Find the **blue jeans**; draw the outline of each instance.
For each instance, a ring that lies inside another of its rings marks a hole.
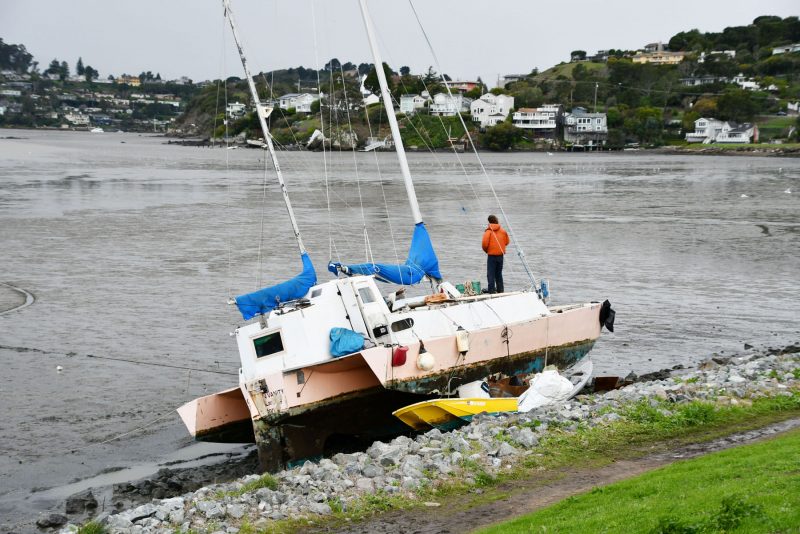
[[[496,256],[488,255],[487,258],[487,267],[488,289],[488,293],[504,293],[504,287],[502,274],[503,264],[503,256],[501,255]]]

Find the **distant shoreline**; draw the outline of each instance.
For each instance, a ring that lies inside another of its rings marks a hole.
[[[511,149],[504,151],[492,151],[478,148],[478,152],[483,153],[587,153],[622,153],[678,155],[782,157],[800,157],[800,143],[782,144],[734,145],[717,146],[699,145],[675,146],[664,146],[652,148],[641,148],[618,150],[606,150],[592,151],[557,149]],[[206,138],[185,138],[157,132],[131,131],[123,133],[132,133],[167,138],[166,144],[184,146],[203,147],[224,146],[220,143],[212,143]],[[68,129],[44,127],[40,128],[15,128],[1,128],[1,130],[50,131],[88,133],[89,129]],[[421,153],[430,152],[430,150],[411,147],[406,147],[407,152]],[[245,148],[259,148],[246,143],[234,142],[230,145]],[[0,140],[20,140],[25,138],[14,136],[0,136]],[[432,150],[438,153],[452,152],[451,149],[442,148]],[[288,150],[306,150],[299,147],[288,147]],[[378,150],[382,152],[394,152],[391,150]],[[466,152],[461,149],[456,150],[460,153]]]

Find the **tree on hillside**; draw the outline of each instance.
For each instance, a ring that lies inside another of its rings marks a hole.
[[[99,74],[99,72],[91,67],[92,66],[87,65],[84,69],[83,68],[84,72],[83,74],[87,82],[90,82],[98,78]]]
[[[400,66],[399,72],[401,76],[407,76],[409,75],[411,71],[409,67],[407,66],[402,66],[401,68]]]
[[[754,92],[740,89],[733,89],[727,91],[717,99],[718,118],[725,120],[731,120],[739,122],[751,121],[760,108]]]
[[[53,59],[50,63],[48,67],[44,72],[44,74],[49,75],[51,74],[56,75],[60,74],[60,64],[58,60],[57,59]]]
[[[371,70],[373,66],[371,63],[360,63],[358,66],[358,74],[361,76],[368,74]]]
[[[0,37],[0,69],[4,70],[7,69],[22,73],[27,71],[31,63],[33,57],[26,49],[24,45],[5,44]]]
[[[379,94],[381,92],[376,69],[373,66],[364,82],[364,87],[375,94]],[[387,87],[391,93],[394,87],[392,79],[393,72],[387,63],[383,61],[383,69],[387,82]]]
[[[59,73],[61,80],[62,80],[66,79],[69,75],[69,67],[67,62],[63,60],[60,64],[60,73]]]
[[[82,57],[79,57],[76,63],[76,74],[80,76],[84,75],[85,74],[85,70],[84,65],[82,59]]]
[[[334,71],[338,72],[341,66],[341,62],[336,58],[333,58],[325,64],[323,70],[331,72],[335,72]]]
[[[582,61],[586,59],[586,51],[582,50],[575,50],[571,52],[570,56],[572,61]]]

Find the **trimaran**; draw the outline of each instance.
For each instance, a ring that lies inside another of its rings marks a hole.
[[[392,411],[418,401],[449,394],[453,383],[464,384],[493,375],[527,375],[541,370],[547,362],[563,368],[583,359],[594,344],[606,319],[599,302],[547,307],[534,280],[531,290],[498,294],[462,295],[453,285],[442,280],[435,251],[420,212],[372,24],[365,0],[359,3],[379,82],[415,226],[408,256],[405,264],[328,264],[336,278],[318,284],[315,269],[304,246],[266,121],[272,110],[261,102],[247,64],[229,1],[222,2],[236,42],[257,115],[278,180],[301,257],[303,272],[293,279],[234,299],[245,320],[255,319],[235,331],[241,364],[238,387],[190,401],[178,410],[192,436],[208,440],[237,439],[235,429],[252,428],[262,467],[274,471],[296,460],[318,456],[332,446],[345,444],[354,437],[371,439],[403,431],[403,424],[392,416]],[[395,301],[382,296],[377,281],[408,285],[420,282],[425,277],[435,282],[437,294]],[[356,333],[359,342],[348,355],[333,355],[331,348],[332,332]]]

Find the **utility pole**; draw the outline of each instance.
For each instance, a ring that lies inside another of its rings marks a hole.
[[[594,104],[594,111],[596,114],[597,110],[597,93],[599,85],[599,84],[597,81],[595,84]]]

